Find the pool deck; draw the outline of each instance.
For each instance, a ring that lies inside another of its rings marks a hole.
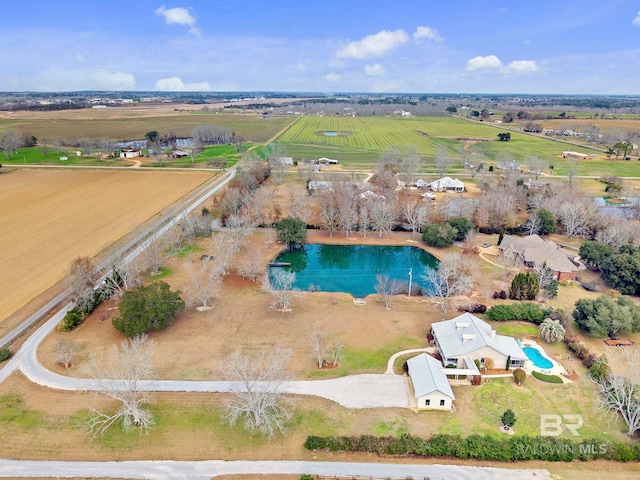
[[[555,375],[559,376],[565,380],[564,375],[566,371],[564,367],[556,361],[552,359],[538,343],[527,338],[526,340],[519,340],[521,347],[528,347],[536,349],[545,359],[549,360],[552,364],[552,368],[542,368],[535,366],[532,361],[528,361],[525,365],[525,370],[527,374],[531,374],[534,371],[549,375]]]

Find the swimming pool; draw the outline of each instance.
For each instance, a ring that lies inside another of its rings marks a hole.
[[[533,362],[535,366],[541,369],[550,369],[553,367],[553,363],[548,359],[542,355],[538,349],[531,347],[523,347],[522,349],[528,358]]]

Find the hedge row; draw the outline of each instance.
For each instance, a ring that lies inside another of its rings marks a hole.
[[[540,324],[552,313],[552,309],[543,309],[538,304],[530,302],[518,302],[520,303],[494,305],[487,310],[487,317],[491,320],[497,321],[522,320]]]
[[[539,380],[544,382],[557,384],[561,384],[564,382],[563,381],[559,376],[555,375],[550,375],[535,371],[533,371],[532,374],[535,378]]]
[[[592,439],[584,439],[578,443],[563,438],[548,436],[520,436],[516,435],[503,438],[487,435],[473,435],[466,437],[455,435],[439,434],[426,439],[405,434],[398,437],[377,437],[373,435],[325,437],[309,436],[303,446],[310,450],[321,450],[375,453],[389,455],[411,455],[427,457],[449,457],[471,459],[506,461],[563,461],[604,459],[625,462],[640,460],[640,443],[630,445]]]

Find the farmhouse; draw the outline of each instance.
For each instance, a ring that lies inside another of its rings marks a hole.
[[[138,149],[124,149],[120,151],[119,156],[121,158],[134,158],[142,156],[142,151]]]
[[[513,161],[502,161],[497,164],[497,168],[503,170],[520,170],[521,166],[519,162]]]
[[[282,166],[292,166],[294,165],[294,161],[292,157],[279,157],[277,160],[277,165]]]
[[[414,392],[418,409],[428,409],[451,410],[455,396],[444,372],[442,364],[439,361],[425,353],[419,355],[408,360],[407,364],[409,376],[413,385]]]
[[[333,184],[332,186],[332,182],[328,181],[309,181],[307,187],[309,191],[326,190],[332,190]]]
[[[458,179],[453,179],[450,177],[444,177],[434,181],[429,184],[429,188],[433,191],[441,192],[443,191],[447,191],[464,192],[465,186],[463,182]]]
[[[184,158],[189,156],[189,153],[183,150],[181,150],[177,149],[179,150],[174,150],[170,155],[170,157],[175,159],[178,158]]]
[[[477,317],[469,313],[465,313],[453,319],[434,323],[431,330],[436,345],[445,365],[453,365],[459,368],[469,368],[469,362],[465,361],[466,357],[484,364],[488,358],[493,359],[494,366],[498,368],[507,368],[507,359],[510,360],[508,369],[523,368],[527,360],[527,356],[514,338],[497,334],[491,326]]]
[[[532,268],[537,264],[546,264],[554,273],[555,278],[559,281],[566,280],[575,280],[580,269],[562,250],[563,249],[552,241],[545,241],[537,235],[532,235],[521,237],[510,235],[505,235],[498,247],[502,255],[508,255],[515,256],[521,259],[526,267]]]
[[[370,190],[363,191],[365,192],[360,193],[359,198],[362,199],[373,198],[385,200],[385,196],[382,195],[374,192]]]
[[[429,183],[422,179],[417,179],[414,185],[418,188],[421,189],[428,188],[426,187],[430,184]]]
[[[325,158],[327,157],[321,157],[315,162],[322,165],[335,165],[339,164],[339,161],[335,159]]]
[[[587,159],[590,155],[573,151],[563,151],[562,154],[562,158],[585,159]]]

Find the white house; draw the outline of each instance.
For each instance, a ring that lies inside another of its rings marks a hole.
[[[412,382],[418,409],[428,409],[451,410],[455,396],[444,372],[442,364],[439,361],[423,352],[422,354],[407,360],[408,372]]]
[[[458,179],[453,179],[450,177],[443,177],[434,181],[429,184],[429,188],[433,191],[440,192],[449,190],[457,192],[462,192],[465,190],[465,186],[463,182]]]
[[[562,158],[569,158],[582,159],[586,159],[590,156],[588,154],[572,151],[563,151],[562,156]]]
[[[429,182],[427,182],[423,179],[418,179],[417,181],[416,179],[414,186],[420,189],[427,188],[427,187],[429,184]]]
[[[309,181],[307,189],[315,191],[316,190],[332,190],[332,182],[328,181]]]
[[[484,364],[487,358],[493,359],[494,368],[506,368],[507,360],[510,359],[509,369],[523,368],[528,358],[520,346],[514,338],[496,334],[495,330],[487,323],[470,313],[465,313],[450,320],[433,323],[431,331],[438,349],[445,365],[454,365],[459,368],[467,368],[469,363],[465,361],[465,356]]]
[[[325,158],[327,157],[322,157],[318,159],[316,163],[327,165],[335,165],[339,164],[339,161],[335,159]]]
[[[137,149],[124,149],[120,151],[119,157],[122,158],[133,158],[140,157],[142,154],[141,150]]]
[[[372,198],[376,198],[380,199],[385,200],[385,196],[382,195],[374,192],[370,190],[367,190],[359,194],[359,198],[361,199]]]
[[[294,165],[294,161],[292,157],[279,157],[277,160],[277,164],[280,166],[292,166]]]

